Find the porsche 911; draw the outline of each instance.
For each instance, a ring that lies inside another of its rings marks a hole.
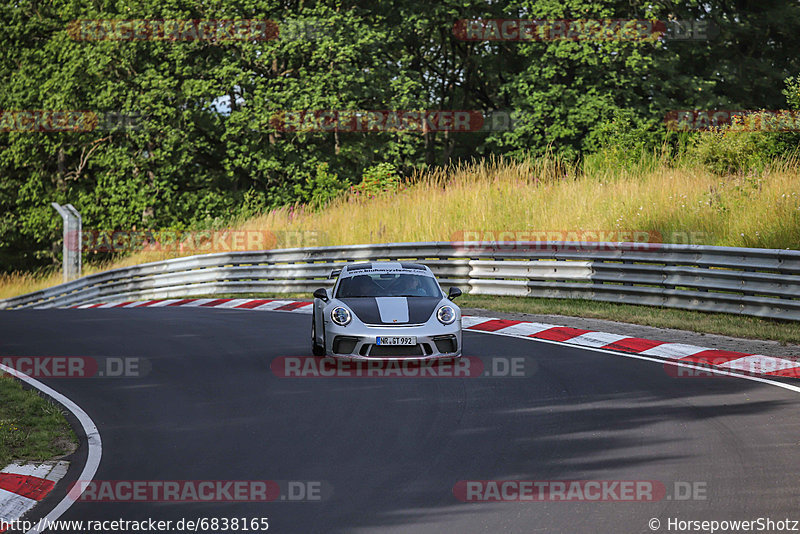
[[[462,353],[461,310],[451,301],[462,293],[454,286],[447,294],[443,291],[435,276],[427,266],[413,263],[384,261],[380,262],[348,264],[340,270],[332,291],[321,287],[314,292],[312,328],[312,347],[314,355],[356,360],[387,359],[417,359],[421,360],[459,358]]]

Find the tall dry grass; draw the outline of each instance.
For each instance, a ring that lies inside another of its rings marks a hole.
[[[556,158],[548,157],[519,162],[496,158],[458,165],[415,175],[400,191],[367,199],[350,196],[339,198],[318,213],[296,205],[277,209],[248,220],[231,220],[232,229],[267,230],[280,236],[291,236],[292,242],[279,240],[278,246],[301,243],[325,245],[450,240],[466,230],[483,231],[637,231],[658,232],[665,242],[693,242],[698,244],[774,248],[800,248],[800,167],[796,161],[777,163],[759,176],[717,176],[696,165],[684,164],[676,166],[663,162],[617,173],[572,165]],[[60,283],[60,274],[40,276],[21,274],[0,278],[0,297],[7,297]],[[87,273],[187,254],[137,253],[110,264],[86,269]],[[314,235],[313,243],[299,238],[304,235]]]
[[[602,231],[639,230],[659,233],[666,242],[683,242],[690,238],[699,244],[775,248],[797,248],[800,242],[800,168],[787,164],[775,168],[760,177],[732,176],[720,178],[698,167],[673,167],[662,165],[649,172],[607,179],[598,179],[568,165],[554,161],[512,162],[497,160],[465,164],[419,176],[411,185],[395,194],[369,199],[343,198],[316,213],[286,207],[239,224],[244,228],[283,231],[322,231],[329,244],[350,244],[383,242],[449,240],[460,231]]]

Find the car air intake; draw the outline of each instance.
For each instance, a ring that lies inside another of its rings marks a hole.
[[[337,354],[351,354],[355,348],[359,338],[344,336],[335,336],[333,343],[333,352]]]
[[[452,335],[445,336],[437,336],[433,338],[434,344],[435,342],[437,348],[440,353],[452,353],[457,351],[457,345],[456,336]]]

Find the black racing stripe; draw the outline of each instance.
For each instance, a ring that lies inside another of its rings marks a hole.
[[[413,324],[418,324],[427,322],[435,311],[441,299],[437,297],[407,297],[409,312],[409,322]]]
[[[376,299],[373,297],[359,297],[355,298],[343,298],[339,299],[363,322],[367,324],[380,324],[381,320],[379,310]]]

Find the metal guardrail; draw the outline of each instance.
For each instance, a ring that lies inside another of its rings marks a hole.
[[[330,287],[329,272],[344,262],[394,260],[416,261],[430,266],[444,287],[457,286],[470,294],[573,298],[719,312],[800,321],[800,251],[705,246],[634,243],[510,242],[498,244],[434,242],[343,246],[208,254],[160,261],[94,274],[47,289],[0,301],[0,309],[48,308],[105,302],[222,294],[311,292],[318,287]]]

